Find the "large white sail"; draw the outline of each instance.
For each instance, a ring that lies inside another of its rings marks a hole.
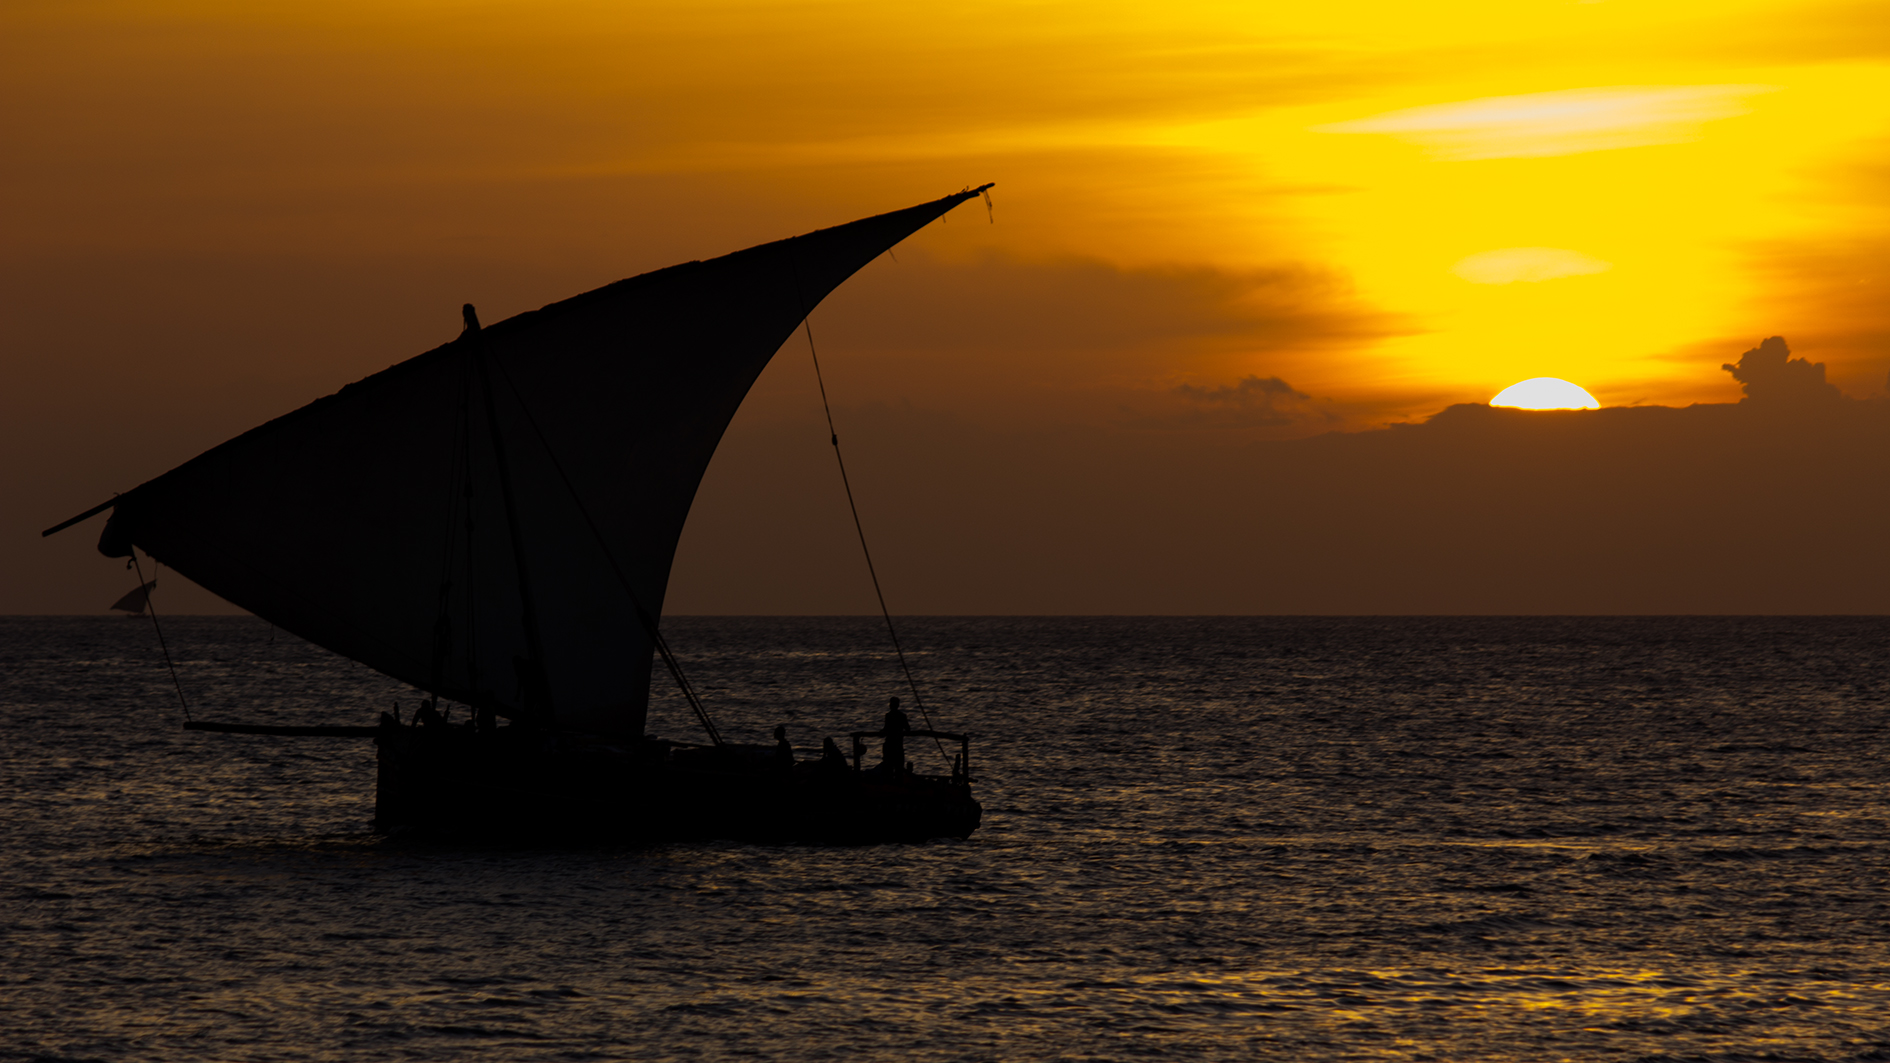
[[[511,717],[600,733],[641,734],[645,717],[655,618],[659,617],[673,553],[696,489],[720,438],[757,375],[814,304],[874,257],[976,193],[968,191],[915,207],[632,278],[477,330],[250,431],[120,496],[99,547],[123,557],[134,544],[217,594],[309,640],[418,687]]]

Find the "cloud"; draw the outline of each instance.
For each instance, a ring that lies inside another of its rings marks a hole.
[[[1878,0],[1839,0],[1827,3],[1795,3],[1766,10],[1749,8],[1719,22],[1712,32],[1700,33],[1685,41],[1663,40],[1667,62],[1684,53],[1710,58],[1769,65],[1828,63],[1861,60],[1877,60],[1890,55],[1890,25]]]
[[[1890,371],[1890,264],[1890,226],[1878,217],[1854,221],[1849,232],[1814,240],[1774,241],[1752,245],[1747,266],[1757,281],[1743,324],[1761,327],[1771,321],[1791,321],[1794,345],[1827,365],[1829,378],[1851,395],[1880,394]],[[1878,202],[1890,202],[1890,169],[1884,177],[1858,189],[1880,197]]]
[[[1741,382],[1746,396],[1741,403],[1770,407],[1830,403],[1840,399],[1841,395],[1836,386],[1825,381],[1825,363],[1813,363],[1803,358],[1789,359],[1790,351],[1783,337],[1773,336],[1764,340],[1760,346],[1746,351],[1738,363],[1721,365],[1723,369]]]
[[[1611,263],[1571,250],[1543,247],[1517,247],[1492,250],[1468,256],[1451,267],[1451,272],[1470,283],[1496,285],[1524,282],[1531,283],[1572,276],[1597,274],[1613,268]]]
[[[812,322],[833,400],[843,405],[870,398],[948,408],[985,423],[1071,424],[1134,430],[1244,430],[1251,437],[1305,435],[1335,428],[1344,419],[1376,420],[1350,405],[1308,398],[1283,381],[1302,374],[1323,382],[1337,359],[1413,328],[1407,320],[1363,304],[1333,275],[1301,266],[1234,270],[1198,265],[1128,267],[1093,258],[1026,259],[995,253],[955,261],[903,246],[855,276],[816,310]],[[746,401],[742,418],[759,421],[797,418],[813,401],[803,342],[798,338]]]
[[[1193,385],[1181,385],[1174,390],[1177,394],[1202,404],[1247,407],[1260,403],[1270,405],[1279,399],[1306,400],[1309,396],[1299,392],[1276,376],[1263,379],[1255,376],[1248,376],[1231,386],[1204,387]]]
[[[1342,419],[1339,413],[1288,384],[1277,376],[1265,377],[1249,375],[1230,385],[1208,386],[1186,384],[1173,388],[1168,395],[1172,408],[1156,415],[1138,420],[1138,426],[1166,428],[1281,428],[1289,426],[1314,430],[1333,427]]]
[[[1396,332],[1398,321],[1356,303],[1335,276],[1291,264],[1271,269],[1229,270],[1209,266],[1123,267],[1093,257],[1035,261],[994,253],[959,263],[903,248],[857,276],[832,296],[815,318],[831,317],[836,336],[845,335],[848,342],[883,350],[1001,349],[1014,355],[1039,355],[1052,351],[1096,352],[1142,350],[1182,343],[1230,341],[1248,349],[1355,342]]]
[[[1602,87],[1484,98],[1393,111],[1361,119],[1314,127],[1314,132],[1393,135],[1425,147],[1434,157],[1453,160],[1551,156],[1696,140],[1704,123],[1746,114],[1745,98],[1774,90],[1765,85],[1725,84],[1669,87],[1639,86]]]
[[[872,525],[878,570],[909,613],[1299,614],[1868,613],[1890,610],[1890,575],[1881,542],[1890,493],[1859,488],[1890,477],[1890,400],[1849,400],[1772,409],[1734,403],[1539,412],[1460,404],[1416,425],[1273,439],[1265,432],[1147,431],[1148,425],[985,425],[915,406],[847,411],[848,467]],[[813,424],[789,429],[759,424],[731,433],[693,513],[667,606],[675,612],[787,613],[871,611],[823,431]],[[1316,405],[1283,380],[1255,377],[1229,384],[1170,389],[1168,400],[1208,418]]]

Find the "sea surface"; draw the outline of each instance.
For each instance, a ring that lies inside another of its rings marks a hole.
[[[967,841],[843,848],[714,844],[571,847],[427,845],[371,834],[373,751],[368,741],[189,734],[148,621],[116,618],[0,618],[0,1060],[364,1060],[1890,1060],[1889,620],[1878,618],[908,618],[901,630],[933,724],[970,731],[986,825]],[[725,733],[759,742],[780,722],[811,756],[823,735],[875,725],[899,674],[876,619],[669,618],[665,630]],[[365,724],[414,692],[249,618],[172,618],[164,629],[197,719]],[[687,739],[693,727],[679,700],[659,687],[651,730]]]

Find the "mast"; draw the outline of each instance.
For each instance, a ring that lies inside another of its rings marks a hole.
[[[481,380],[486,418],[488,423],[516,574],[521,622],[529,655],[513,660],[519,683],[519,699],[533,721],[551,727],[555,722],[555,706],[546,680],[544,648],[533,595],[528,557],[521,531],[518,509],[502,432],[496,410],[489,368],[483,351],[477,348],[478,332],[475,328],[466,338],[475,345],[475,360]]]

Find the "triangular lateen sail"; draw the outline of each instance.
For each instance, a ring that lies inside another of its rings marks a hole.
[[[157,580],[152,580],[126,594],[109,607],[113,610],[119,610],[135,615],[142,615],[147,607],[151,590],[155,587]]]
[[[477,330],[246,433],[115,499],[99,549],[123,557],[135,545],[214,593],[311,641],[416,686],[505,715],[601,733],[641,734],[651,665],[650,627],[660,614],[673,553],[695,491],[722,434],[757,375],[806,314],[837,285],[897,242],[982,190],[968,190],[931,203],[632,278]]]

